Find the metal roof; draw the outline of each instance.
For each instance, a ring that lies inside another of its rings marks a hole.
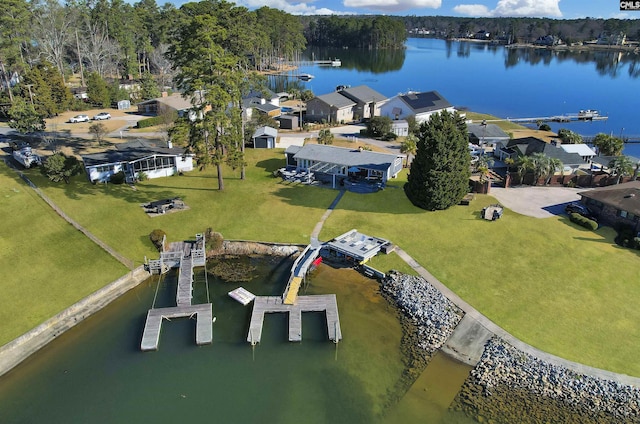
[[[354,229],[343,234],[324,244],[331,249],[339,251],[360,261],[368,260],[369,259],[377,254],[382,246],[390,242],[387,240],[365,235]]]
[[[595,156],[596,154],[588,145],[584,144],[562,144],[561,147],[564,150],[569,153],[576,153],[582,156]]]
[[[345,166],[349,167],[353,166],[365,169],[387,170],[394,162],[398,158],[402,158],[402,155],[373,152],[369,151],[315,144],[306,144],[294,155],[295,160],[305,159]],[[286,152],[289,153],[289,148]]]
[[[116,150],[108,150],[103,152],[81,156],[85,166],[93,166],[135,161],[156,155],[171,156],[180,156],[185,154],[184,148],[174,148],[160,147],[151,145],[137,141],[116,145]]]
[[[253,138],[264,136],[277,137],[278,133],[277,129],[268,126],[264,126],[256,129],[252,137]]]
[[[445,109],[453,106],[436,91],[431,91],[429,92],[420,92],[422,93],[411,92],[405,95],[399,95],[400,99],[416,114],[426,112]]]

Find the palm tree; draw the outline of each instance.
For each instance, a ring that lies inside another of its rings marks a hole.
[[[631,160],[626,156],[616,156],[609,162],[608,166],[613,172],[613,174],[617,176],[616,184],[619,184],[623,176],[627,175],[631,175],[634,170],[634,166]]]
[[[490,167],[494,164],[494,160],[490,157],[481,154],[475,164],[475,170],[481,174],[481,182],[484,182],[488,178],[489,174]]]
[[[415,135],[411,134],[406,137],[404,141],[401,142],[400,148],[400,152],[407,155],[407,159],[406,163],[407,167],[411,164],[411,156],[415,156],[417,148],[417,139]]]
[[[524,176],[528,171],[533,169],[533,159],[529,156],[521,156],[516,160],[517,166],[517,172],[520,179],[520,183],[523,184]]]

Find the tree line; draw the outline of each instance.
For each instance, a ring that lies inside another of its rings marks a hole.
[[[313,16],[300,17],[304,27],[304,34],[308,43],[315,46],[342,48],[389,49],[403,48],[407,37],[407,32],[401,20],[395,17],[381,16],[352,16],[348,17],[340,16],[319,17]]]

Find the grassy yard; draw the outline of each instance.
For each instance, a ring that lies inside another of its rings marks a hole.
[[[325,239],[353,228],[363,232],[389,239],[402,247],[441,281],[472,305],[515,336],[541,349],[571,360],[618,372],[640,376],[640,364],[636,359],[640,344],[640,329],[636,324],[640,318],[640,310],[635,306],[640,296],[638,280],[639,252],[620,248],[613,243],[614,232],[606,227],[594,233],[575,226],[564,216],[545,219],[530,218],[507,210],[501,220],[494,222],[481,220],[479,214],[482,207],[496,201],[488,196],[479,196],[468,206],[456,206],[446,211],[430,212],[418,209],[407,200],[402,189],[403,177],[384,191],[373,195],[346,194],[323,228],[320,238]]]
[[[489,196],[479,196],[468,206],[456,206],[446,211],[428,212],[415,208],[406,198],[401,187],[407,176],[403,173],[382,192],[366,195],[347,193],[327,221],[320,236],[325,241],[353,228],[390,240],[403,248],[445,284],[507,331],[539,348],[569,359],[618,372],[640,376],[637,352],[640,348],[640,311],[635,305],[640,297],[640,287],[637,283],[639,253],[614,246],[612,230],[606,229],[590,232],[575,226],[564,217],[538,219],[522,216],[507,210],[502,219],[492,222],[479,219],[480,208],[496,201]],[[36,170],[28,172],[34,181],[71,216],[125,256],[141,264],[144,256],[157,257],[147,237],[155,227],[166,231],[170,240],[189,238],[210,226],[228,238],[303,243],[308,242],[311,231],[338,192],[332,190],[284,184],[272,176],[272,171],[284,165],[282,150],[270,151],[259,149],[248,151],[247,181],[238,180],[238,172],[226,171],[226,191],[219,192],[214,169],[139,183],[135,191],[128,186],[92,185],[82,176],[75,178],[70,185],[48,183]],[[125,271],[97,248],[90,254],[92,246],[67,248],[68,244],[85,240],[58,220],[4,167],[3,176],[10,184],[0,182],[2,187],[17,187],[18,193],[6,189],[8,196],[21,196],[36,204],[30,216],[7,227],[44,232],[42,228],[67,228],[68,232],[56,232],[44,241],[36,241],[37,247],[24,249],[38,265],[28,266],[38,277],[37,290],[27,296],[9,296],[14,311],[21,311],[27,304],[49,301],[49,292],[40,289],[44,284],[64,287],[70,280],[75,283],[67,289],[72,294],[87,283],[88,276],[95,275],[94,289]],[[180,196],[191,209],[149,219],[143,212],[139,203],[175,196]],[[34,318],[24,313],[9,313],[3,308],[4,327],[19,327],[12,334],[23,332],[26,318],[32,327],[54,312],[44,310]],[[408,270],[396,254],[375,258],[371,265],[383,271],[393,268]],[[12,293],[21,293],[24,278],[13,277],[7,284]],[[28,200],[4,201],[5,216]],[[2,247],[6,251],[24,238],[14,232]],[[52,261],[61,269],[71,268],[67,274],[47,274]],[[76,266],[71,259],[86,267],[82,276],[76,274]],[[75,253],[69,258],[58,257],[70,252]],[[3,268],[20,269],[12,263]],[[114,271],[106,278],[105,268]],[[107,267],[94,257],[112,265]]]
[[[11,171],[5,164],[0,163],[0,190],[1,194],[0,211],[2,218],[0,237],[0,267],[2,274],[0,304],[0,346],[17,337],[84,297],[126,273],[127,269],[70,225],[64,221]]]

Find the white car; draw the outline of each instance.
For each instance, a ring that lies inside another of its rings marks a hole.
[[[88,115],[77,115],[69,119],[69,122],[72,123],[89,122],[89,120],[90,120]]]
[[[111,118],[111,117],[110,113],[106,112],[101,112],[91,118],[94,120],[107,120]]]

